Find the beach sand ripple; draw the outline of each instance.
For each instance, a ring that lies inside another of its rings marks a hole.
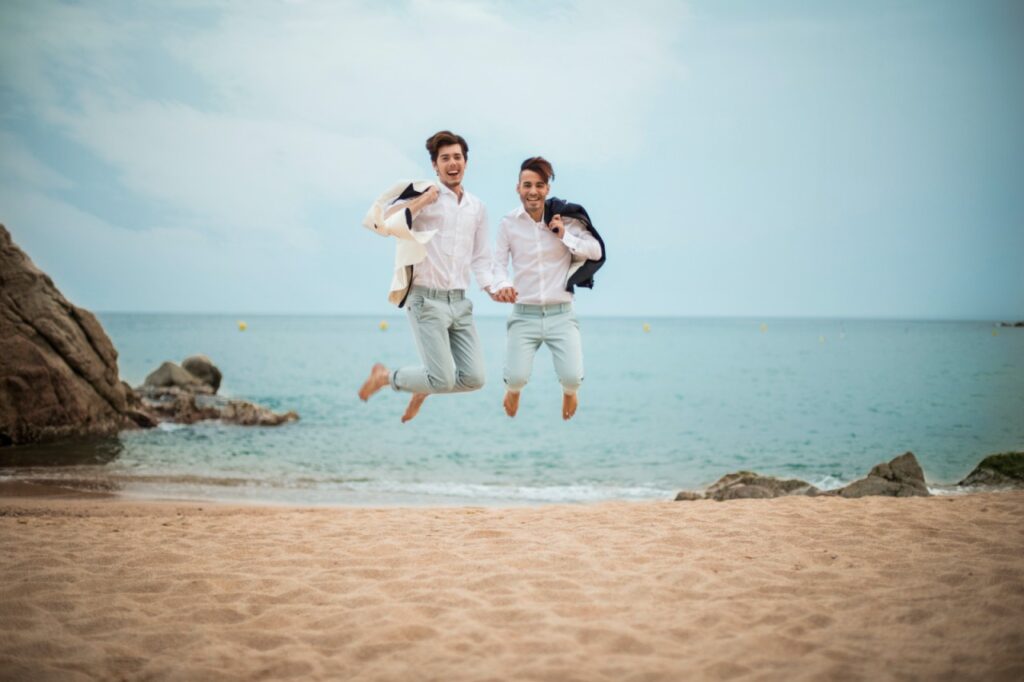
[[[524,508],[310,509],[48,498],[0,498],[0,679],[205,679],[671,680],[872,679],[1024,679],[1024,491],[948,498],[786,498],[729,502],[629,503]]]

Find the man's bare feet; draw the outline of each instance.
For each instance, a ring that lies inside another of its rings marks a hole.
[[[503,403],[506,414],[510,417],[515,417],[518,409],[520,396],[520,392],[507,391],[505,395]]]
[[[578,398],[576,393],[571,394],[563,393],[563,399],[562,412],[563,420],[570,420],[574,415],[578,405]]]
[[[428,394],[420,393],[414,393],[411,398],[406,410],[401,419],[401,423],[405,423],[413,419],[418,414],[419,410]]]
[[[369,376],[357,393],[362,401],[367,401],[372,395],[385,386],[389,384],[389,371],[382,363],[375,363],[372,368]]]

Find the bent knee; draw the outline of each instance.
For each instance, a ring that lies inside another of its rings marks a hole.
[[[447,374],[437,375],[432,374],[427,376],[431,388],[431,392],[436,393],[448,393],[454,390],[456,383],[455,376]]]
[[[484,386],[486,379],[484,372],[477,372],[472,372],[461,374],[460,382],[461,386],[470,391],[480,389]]]

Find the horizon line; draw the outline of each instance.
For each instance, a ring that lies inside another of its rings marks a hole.
[[[596,319],[633,319],[637,320],[660,319],[698,319],[763,321],[768,320],[803,320],[921,322],[970,322],[999,324],[1004,323],[1012,324],[1024,321],[1024,316],[992,318],[970,317],[937,317],[886,315],[790,314],[674,314],[658,313],[644,314],[640,313],[614,314],[597,313],[584,316]],[[150,315],[224,317],[366,317],[374,318],[385,317],[392,318],[405,316],[399,311],[390,311],[386,313],[352,312],[297,312],[237,311],[233,312],[213,311],[182,311],[95,310],[90,312],[99,315]],[[504,319],[504,314],[474,313],[475,318]]]

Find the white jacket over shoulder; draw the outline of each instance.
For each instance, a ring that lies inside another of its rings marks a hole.
[[[426,259],[426,245],[436,234],[437,230],[412,231],[411,226],[411,216],[408,210],[398,211],[385,219],[384,216],[388,208],[398,200],[412,198],[421,194],[436,183],[424,180],[407,180],[398,183],[388,189],[377,198],[368,211],[362,222],[364,227],[382,236],[393,236],[397,239],[393,275],[388,296],[390,302],[397,305],[401,303],[411,283],[412,267]]]

